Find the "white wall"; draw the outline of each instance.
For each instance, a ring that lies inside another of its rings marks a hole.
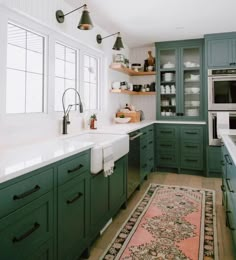
[[[156,118],[156,96],[132,96],[131,99],[131,103],[135,106],[137,110],[143,110],[145,118],[145,119],[150,120],[155,120]],[[152,51],[152,56],[156,57],[155,56],[155,48],[154,44],[153,44],[142,47],[139,47],[130,49],[130,61],[133,63],[141,63],[142,67],[144,64],[144,60],[148,58],[148,50]],[[151,82],[155,82],[155,76],[153,75],[151,76],[138,76],[132,77],[132,83],[135,84],[150,84]]]
[[[94,48],[95,51],[99,50],[104,58],[104,70],[101,89],[102,103],[102,110],[98,114],[98,126],[111,123],[114,116],[119,108],[130,102],[130,97],[127,95],[116,95],[109,92],[112,81],[129,81],[129,77],[118,72],[113,71],[108,68],[112,60],[112,56],[115,52],[111,50],[115,40],[113,36],[103,41],[101,45],[96,44],[96,36],[99,32],[103,37],[114,32],[106,32],[101,28],[95,24],[93,30],[89,31],[82,31],[77,29],[77,25],[81,14],[80,10],[66,17],[63,24],[56,23],[55,14],[56,10],[62,9],[65,13],[75,9],[62,0],[0,0],[0,17],[10,14],[14,16],[16,20],[21,19],[25,20],[28,25],[35,23],[40,25],[40,27],[43,31],[45,27],[49,32],[62,33],[65,37],[69,36],[86,48]],[[53,92],[54,88],[52,79],[53,75],[51,70],[48,76],[49,80],[48,91],[48,104],[49,108],[47,114],[35,115],[6,115],[4,106],[5,102],[5,72],[6,68],[4,63],[6,58],[2,57],[0,64],[0,130],[0,148],[4,148],[38,141],[54,137],[61,134],[61,122],[62,114],[53,112]],[[71,112],[71,124],[68,131],[71,133],[82,129],[83,125],[83,116],[89,116]],[[129,58],[129,49],[126,47],[122,53]],[[0,47],[6,45],[6,38],[5,41],[1,40]],[[2,32],[7,29],[1,24],[0,30]],[[84,4],[82,1],[78,6]],[[49,62],[51,57],[49,55]]]

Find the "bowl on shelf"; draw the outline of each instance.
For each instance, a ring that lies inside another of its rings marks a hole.
[[[198,87],[193,87],[189,88],[185,88],[185,93],[188,94],[198,94],[200,92],[200,88]]]
[[[116,123],[128,123],[131,119],[131,117],[125,117],[123,118],[119,117],[115,117],[114,119]]]
[[[186,109],[185,112],[187,116],[198,116],[199,114],[199,109],[195,108],[188,108],[190,109]]]

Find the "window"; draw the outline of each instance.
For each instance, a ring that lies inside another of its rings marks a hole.
[[[60,43],[56,43],[55,48],[55,111],[61,111],[63,110],[62,105],[62,97],[63,93],[66,89],[71,88],[77,89],[77,54],[77,50],[71,48],[64,45]],[[65,96],[65,108],[70,104],[75,104],[76,102],[76,96],[75,91],[68,91]],[[76,105],[72,109],[76,110]]]
[[[6,113],[25,113],[44,112],[44,65],[45,37],[11,23],[8,23],[8,34],[7,57],[7,75],[6,98]]]
[[[98,58],[91,56],[87,55],[83,55],[83,89],[82,89],[84,105],[86,110],[94,110],[99,109],[99,101],[98,103],[99,97],[98,86],[99,82],[98,77],[98,66],[99,62]]]

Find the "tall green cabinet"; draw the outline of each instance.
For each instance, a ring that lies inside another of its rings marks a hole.
[[[157,71],[157,118],[163,120],[169,120],[173,119],[178,120],[198,120],[202,119],[203,115],[202,88],[203,89],[203,39],[198,39],[196,40],[177,41],[169,42],[164,42],[156,43]]]

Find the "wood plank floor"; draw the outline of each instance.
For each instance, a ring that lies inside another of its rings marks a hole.
[[[212,189],[216,191],[216,204],[217,226],[217,232],[219,255],[219,260],[234,260],[233,251],[231,238],[229,230],[225,225],[225,220],[224,209],[222,205],[222,195],[220,185],[221,187],[221,179],[217,178],[207,178],[198,176],[178,174],[166,173],[153,173],[149,175],[148,180],[143,183],[140,190],[135,192],[128,202],[128,206],[126,210],[121,210],[115,218],[114,218],[112,223],[106,230],[93,244],[91,250],[91,254],[89,260],[98,260],[101,255],[105,250],[121,226],[140,199],[146,190],[150,183],[154,183],[170,185],[188,186],[196,188],[201,188]]]

